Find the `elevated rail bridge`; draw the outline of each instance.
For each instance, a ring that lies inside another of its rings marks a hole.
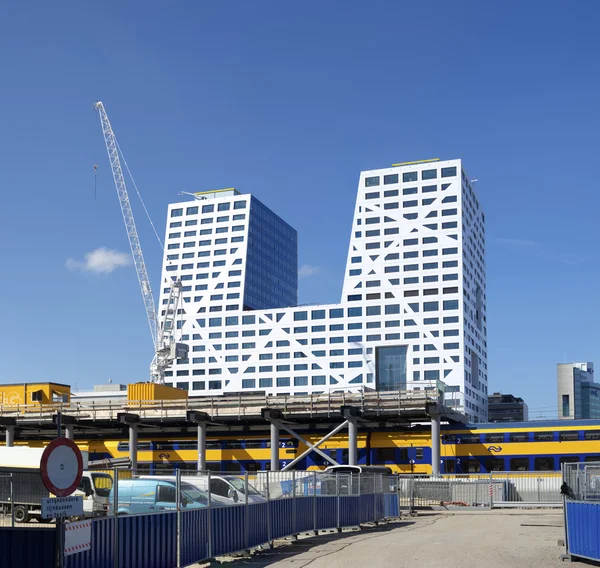
[[[466,417],[441,403],[442,397],[436,392],[412,391],[332,393],[314,395],[274,396],[250,394],[170,400],[126,400],[119,402],[79,402],[73,397],[71,401],[40,405],[0,406],[0,428],[5,428],[6,446],[14,445],[15,434],[21,440],[53,439],[56,435],[57,414],[61,413],[62,426],[70,439],[98,439],[128,435],[131,465],[135,468],[137,464],[137,442],[139,434],[159,431],[165,435],[198,435],[198,470],[206,470],[206,432],[250,434],[266,430],[270,432],[271,470],[279,469],[279,434],[283,430],[307,445],[308,449],[285,467],[290,469],[307,454],[313,451],[331,463],[337,463],[317,447],[345,427],[348,431],[348,464],[357,464],[357,435],[360,428],[408,426],[416,422],[432,424],[432,471],[439,474],[440,454],[440,425],[442,420],[454,423],[466,423]],[[311,444],[302,436],[316,429],[327,432],[318,442]]]

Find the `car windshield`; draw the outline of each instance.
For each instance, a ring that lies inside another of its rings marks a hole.
[[[111,476],[107,474],[92,474],[92,478],[95,489],[98,496],[103,497],[109,497],[113,485],[113,481]]]
[[[181,484],[182,493],[187,496],[190,500],[198,503],[207,504],[208,502],[208,497],[205,493],[194,486],[186,483]]]
[[[245,493],[245,483],[243,479],[237,478],[228,478],[228,480],[234,488],[242,493]],[[252,485],[248,483],[248,494],[251,495],[261,495]]]

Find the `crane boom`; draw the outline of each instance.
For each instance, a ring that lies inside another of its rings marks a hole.
[[[120,161],[116,138],[102,102],[98,101],[93,105],[99,113],[106,147],[113,176],[132,254],[141,291],[155,351],[159,350],[159,339],[156,307],[147,270],[142,251]]]

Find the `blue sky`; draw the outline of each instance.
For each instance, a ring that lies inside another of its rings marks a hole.
[[[524,2],[346,2],[115,2],[5,3],[0,9],[0,61],[2,70],[0,147],[1,231],[5,269],[1,284],[4,362],[0,382],[51,380],[86,388],[110,378],[123,383],[145,380],[152,347],[135,274],[131,264],[100,275],[77,269],[85,254],[100,247],[129,253],[93,100],[103,99],[123,150],[161,235],[167,203],[178,199],[177,192],[233,186],[254,194],[299,230],[300,264],[316,268],[300,282],[300,302],[334,302],[339,300],[359,170],[430,157],[463,158],[487,213],[488,331],[490,391],[512,392],[525,398],[531,408],[556,412],[555,364],[567,360],[600,361],[598,322],[598,222],[597,163],[599,122],[598,3]],[[138,207],[138,225],[155,290],[160,273],[161,251]],[[99,164],[97,195],[94,200],[93,163]]]

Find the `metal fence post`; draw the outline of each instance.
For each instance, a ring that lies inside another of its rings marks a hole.
[[[176,556],[177,568],[180,568],[181,564],[181,471],[178,467],[176,470]]]
[[[409,511],[411,514],[414,510],[415,506],[415,496],[414,487],[415,479],[411,477],[409,480],[410,495],[409,498]]]
[[[14,483],[13,474],[11,471],[10,476],[10,494],[11,516],[11,526],[13,529],[15,525],[14,508]]]
[[[292,472],[292,482],[293,486],[292,499],[293,499],[292,506],[292,525],[293,535],[297,537],[297,515],[296,492],[296,480],[295,469]]]
[[[341,532],[341,527],[340,506],[340,502],[339,479],[339,472],[336,472],[336,496],[337,516],[336,527],[338,532]]]
[[[248,489],[248,472],[246,469],[244,479],[245,506],[245,548],[248,549],[249,547],[249,512]]]
[[[268,544],[272,549],[273,544],[271,536],[272,535],[271,518],[271,507],[269,479],[270,471],[266,471],[266,482],[267,504],[267,528],[268,540]]]
[[[211,474],[210,469],[207,473],[208,502],[208,519],[207,523],[208,543],[208,557],[212,559],[212,515],[211,492]]]
[[[113,531],[113,549],[114,555],[113,562],[114,568],[119,568],[119,542],[118,519],[119,494],[118,487],[119,485],[118,470],[115,466],[113,473],[114,478],[113,487],[113,512],[114,518]]]
[[[376,504],[376,500],[377,490],[376,485],[377,475],[382,475],[373,473],[373,523],[378,524],[376,511],[377,509]]]
[[[313,472],[313,531],[315,535],[318,534],[317,528],[317,487],[317,483],[316,472]]]

